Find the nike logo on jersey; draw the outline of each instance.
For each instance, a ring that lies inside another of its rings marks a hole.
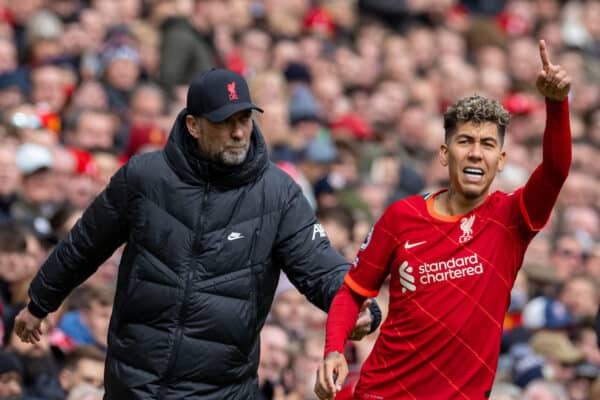
[[[229,234],[227,238],[230,242],[231,241],[243,238],[245,237],[240,233],[236,232],[233,232]]]
[[[406,249],[410,249],[412,248],[423,244],[427,242],[425,241],[417,242],[413,243],[409,243],[409,241],[407,240],[404,245],[405,250]]]

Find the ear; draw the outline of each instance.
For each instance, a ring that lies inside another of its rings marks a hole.
[[[187,129],[191,136],[195,138],[196,139],[198,139],[200,135],[200,129],[199,125],[198,120],[191,115],[187,114],[185,118],[185,121]]]
[[[497,171],[499,172],[503,171],[505,163],[506,152],[504,151],[502,151],[499,156]]]
[[[443,143],[444,144],[440,145],[439,154],[439,158],[441,165],[445,167],[448,166],[448,148],[447,144]]]

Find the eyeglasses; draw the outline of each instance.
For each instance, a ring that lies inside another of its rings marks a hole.
[[[33,114],[26,114],[22,112],[16,112],[12,117],[11,121],[12,125],[18,128],[38,129],[42,127],[42,121],[37,115]]]

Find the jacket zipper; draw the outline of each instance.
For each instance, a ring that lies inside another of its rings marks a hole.
[[[160,387],[158,393],[158,398],[162,400],[165,396],[167,388],[167,384],[172,376],[172,370],[177,358],[177,354],[180,346],[183,333],[183,327],[185,319],[185,314],[187,310],[189,292],[194,273],[194,271],[190,269],[187,274],[184,291],[184,295],[177,322],[177,326],[175,334],[175,339],[169,359],[168,365]],[[200,231],[198,237],[202,237],[204,229],[204,215],[201,211],[199,227],[200,227]],[[202,209],[207,200],[210,188],[210,184],[207,184],[205,190],[204,196],[201,205],[201,210]]]

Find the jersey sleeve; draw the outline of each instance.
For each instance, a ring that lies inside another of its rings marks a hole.
[[[561,102],[546,99],[546,125],[543,140],[543,157],[542,162],[533,173],[526,184],[520,196],[520,210],[529,229],[536,232],[542,229],[546,224],[563,185],[568,175],[572,157],[568,99]]]
[[[397,240],[392,230],[395,224],[400,222],[394,217],[392,208],[388,208],[382,217],[378,220],[369,233],[360,248],[353,264],[345,278],[345,283],[356,293],[365,297],[373,297],[377,296],[381,285],[389,273],[389,266],[397,247]]]

